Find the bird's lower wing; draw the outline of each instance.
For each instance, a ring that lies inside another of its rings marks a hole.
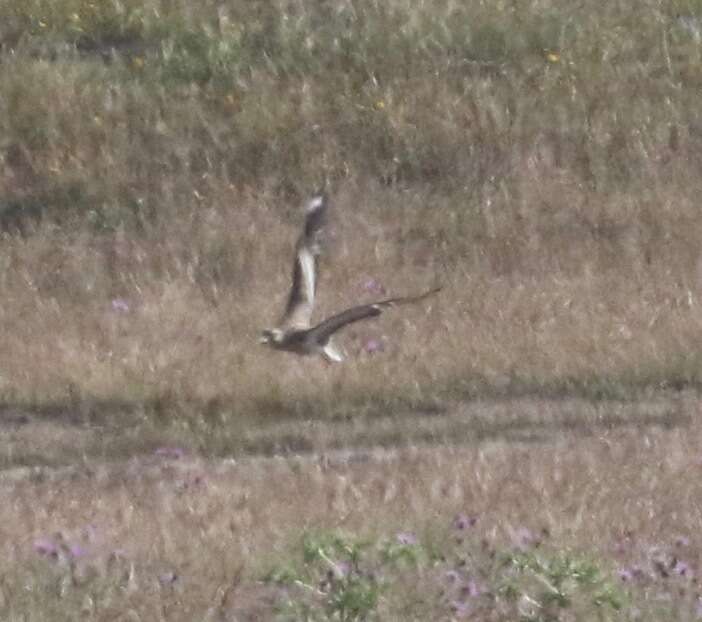
[[[324,321],[310,330],[308,338],[319,344],[326,344],[329,338],[336,332],[347,325],[364,319],[380,315],[382,312],[382,307],[374,304],[369,304],[351,308],[329,318]]]
[[[330,336],[345,326],[349,324],[369,318],[379,316],[382,312],[383,308],[387,307],[418,302],[438,292],[442,288],[438,287],[417,296],[393,298],[351,308],[327,319],[310,330],[309,337],[318,343],[322,344],[326,343]]]

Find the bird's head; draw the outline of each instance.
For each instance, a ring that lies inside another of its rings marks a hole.
[[[277,328],[273,329],[267,329],[262,331],[259,340],[259,344],[266,344],[270,345],[282,343],[284,335],[283,331]]]

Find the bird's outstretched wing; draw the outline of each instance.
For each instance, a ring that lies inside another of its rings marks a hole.
[[[320,253],[320,242],[321,234],[326,218],[327,201],[325,195],[317,195],[308,201],[306,208],[306,215],[304,229],[297,242],[293,266],[292,283],[285,310],[281,322],[281,327],[290,328],[305,329],[309,327],[314,306],[317,277],[317,259]]]
[[[380,315],[384,308],[418,302],[440,291],[441,287],[438,287],[416,296],[392,298],[351,308],[329,318],[311,329],[308,333],[308,338],[317,343],[324,345],[334,333],[349,324],[368,318],[374,317]]]

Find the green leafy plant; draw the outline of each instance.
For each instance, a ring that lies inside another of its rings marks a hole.
[[[370,619],[377,607],[383,586],[373,565],[370,543],[353,539],[337,533],[318,532],[305,534],[301,542],[302,566],[296,570],[286,567],[274,570],[267,576],[268,580],[299,588],[295,598],[291,598],[279,609],[283,619],[299,619],[314,620],[327,619],[348,622]]]
[[[522,619],[526,622],[555,621],[560,619],[559,612],[569,610],[574,613],[580,610],[603,609],[618,611],[623,607],[624,599],[623,595],[613,582],[594,561],[586,557],[561,551],[550,552],[533,550],[502,553],[499,557],[497,572],[497,593],[506,599],[517,604]]]

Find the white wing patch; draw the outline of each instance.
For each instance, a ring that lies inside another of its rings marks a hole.
[[[327,360],[331,362],[344,362],[344,357],[330,342],[322,349],[322,353]]]
[[[309,213],[314,211],[319,208],[323,206],[324,200],[324,196],[318,195],[309,200],[306,206],[306,212]]]
[[[303,285],[305,293],[304,300],[310,305],[314,304],[315,290],[315,281],[316,277],[315,270],[315,262],[314,257],[310,251],[306,248],[300,249],[298,257],[302,273],[303,281]]]

